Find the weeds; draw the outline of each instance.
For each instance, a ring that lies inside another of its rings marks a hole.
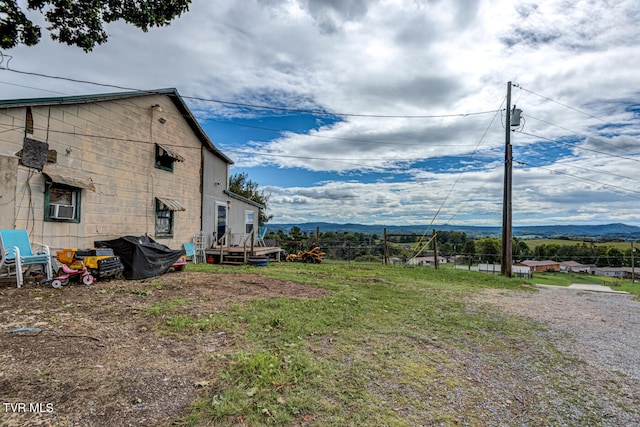
[[[222,320],[222,318],[215,314],[211,314],[208,316],[202,316],[176,315],[167,317],[164,321],[164,326],[168,331],[173,332],[202,331],[203,332],[220,329],[226,322]]]
[[[149,308],[145,311],[144,316],[156,316],[175,312],[181,307],[188,305],[192,300],[188,298],[177,297],[171,299],[162,301],[154,304]]]

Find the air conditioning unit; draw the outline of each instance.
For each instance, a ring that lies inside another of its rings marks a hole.
[[[70,219],[74,219],[74,205],[50,204],[50,212],[49,217],[52,219],[62,219],[66,220]]]

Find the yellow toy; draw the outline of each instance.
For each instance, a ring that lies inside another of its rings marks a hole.
[[[101,278],[117,277],[121,275],[124,270],[124,266],[118,256],[115,256],[112,249],[106,248],[79,250],[76,248],[66,248],[60,251],[56,251],[57,260],[73,269],[77,270],[86,267],[96,279]]]
[[[326,253],[321,251],[320,247],[314,246],[313,248],[307,251],[303,252],[299,252],[296,254],[290,254],[286,256],[286,261],[291,262],[319,263],[325,259]]]

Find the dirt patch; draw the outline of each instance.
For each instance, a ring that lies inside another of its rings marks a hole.
[[[150,315],[149,309],[174,301],[174,305],[166,309],[173,315],[205,316],[257,298],[291,297],[308,298],[318,297],[328,292],[320,288],[248,274],[222,274],[181,272],[143,281],[104,281],[88,286],[72,284],[58,290],[42,286],[28,285],[20,289],[0,286],[0,426],[84,426],[169,425],[181,417],[198,392],[198,382],[215,378],[210,361],[212,355],[232,351],[237,338],[229,331],[215,329],[200,333],[170,334],[159,331],[157,325],[164,314]],[[32,328],[19,332],[10,332],[21,328]]]

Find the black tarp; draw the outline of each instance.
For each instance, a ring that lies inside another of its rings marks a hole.
[[[123,275],[129,280],[134,280],[154,277],[168,272],[171,267],[185,252],[183,249],[175,250],[157,242],[147,236],[124,236],[119,238],[111,240],[94,242],[96,248],[109,248],[113,249],[115,255],[118,255],[125,267]]]

